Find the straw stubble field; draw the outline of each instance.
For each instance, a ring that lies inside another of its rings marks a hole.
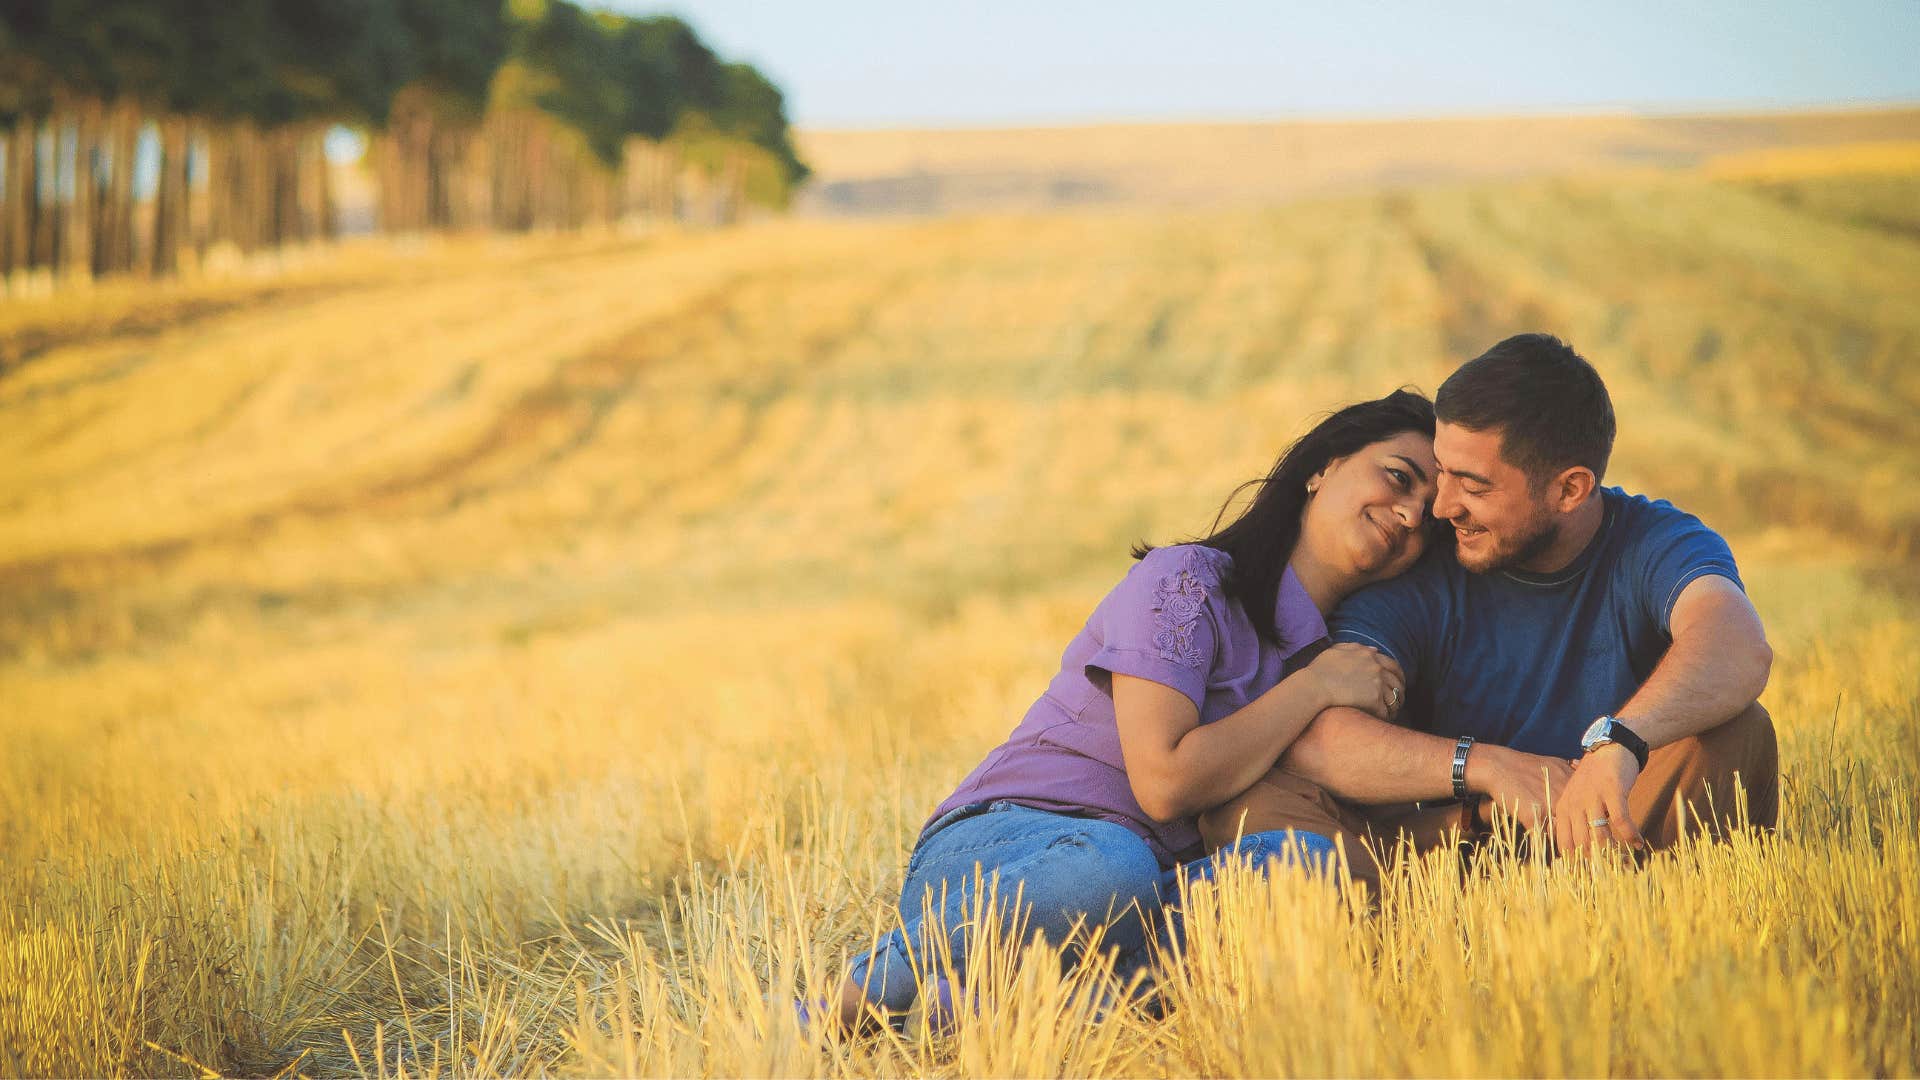
[[[878,225],[783,222],[711,234],[349,250],[266,276],[64,296],[0,309],[0,1071],[19,1074],[404,1073],[1904,1075],[1920,1070],[1920,615],[1918,177],[1887,174],[1555,181],[1423,191],[1258,211],[1010,217]],[[1779,657],[1765,700],[1781,728],[1787,789],[1778,836],[1663,855],[1650,866],[1427,863],[1394,880],[1375,915],[1327,884],[1289,873],[1196,898],[1191,949],[1164,978],[1172,1015],[1094,1021],[1102,974],[1030,962],[976,982],[983,1001],[957,1031],[808,1048],[784,1005],[798,986],[822,986],[889,915],[907,846],[924,813],[1017,718],[1137,539],[1188,536],[1317,411],[1407,382],[1424,386],[1508,331],[1557,330],[1601,366],[1624,421],[1613,479],[1692,508],[1730,535]]]

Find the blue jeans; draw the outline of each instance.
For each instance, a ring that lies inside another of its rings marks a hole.
[[[1262,868],[1290,849],[1305,860],[1321,864],[1334,851],[1332,841],[1312,833],[1255,833],[1210,857],[1163,870],[1145,841],[1125,827],[1098,819],[1072,817],[1002,801],[957,808],[928,825],[910,859],[898,909],[902,924],[854,962],[848,974],[876,1006],[891,1012],[905,1012],[917,998],[919,977],[945,951],[956,977],[965,978],[968,960],[967,919],[976,909],[976,892],[984,885],[994,888],[1002,932],[1023,944],[1042,934],[1050,944],[1068,943],[1062,961],[1076,963],[1083,943],[1073,937],[1076,928],[1101,928],[1100,948],[1118,952],[1117,968],[1124,976],[1145,963],[1148,937],[1180,934],[1178,915],[1164,906],[1176,898],[1182,881],[1210,880],[1228,860],[1250,861]]]

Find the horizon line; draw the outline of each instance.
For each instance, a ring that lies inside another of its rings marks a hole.
[[[1255,126],[1275,124],[1334,124],[1575,118],[1702,119],[1912,111],[1920,109],[1920,99],[1860,99],[1856,98],[1786,104],[1695,103],[1681,106],[1621,104],[1528,108],[1500,111],[1472,109],[1399,112],[1369,110],[1310,112],[1264,112],[1240,114],[1215,112],[1115,115],[1094,114],[996,120],[909,120],[844,123],[792,122],[793,129],[802,133],[879,134],[913,132],[974,132],[1116,127],[1172,126]]]

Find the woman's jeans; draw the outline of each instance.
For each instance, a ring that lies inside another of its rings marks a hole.
[[[928,825],[912,853],[898,908],[902,924],[851,965],[850,977],[877,1007],[904,1013],[916,1000],[920,972],[931,970],[943,955],[950,959],[953,976],[964,979],[969,959],[968,920],[978,909],[977,889],[990,888],[1003,934],[1024,944],[1041,934],[1052,944],[1068,943],[1064,962],[1076,963],[1087,930],[1100,927],[1099,948],[1117,953],[1116,970],[1126,977],[1146,963],[1150,935],[1166,941],[1180,932],[1177,919],[1163,918],[1163,905],[1176,900],[1181,883],[1210,879],[1226,861],[1252,862],[1259,869],[1289,850],[1304,861],[1320,864],[1334,852],[1331,840],[1309,833],[1253,833],[1208,858],[1164,870],[1144,840],[1123,826],[1098,819],[1072,817],[1002,801],[957,808]]]

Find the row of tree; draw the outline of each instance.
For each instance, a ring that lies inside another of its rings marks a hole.
[[[384,231],[571,228],[636,216],[732,221],[748,203],[780,208],[807,172],[793,149],[781,91],[750,65],[724,62],[682,20],[588,11],[562,0],[11,0],[0,7],[0,283],[23,271],[49,270],[58,278],[134,272],[165,275],[223,248],[243,253],[333,235],[342,227],[324,144],[328,132],[343,124],[367,133],[376,194],[374,227]]]

